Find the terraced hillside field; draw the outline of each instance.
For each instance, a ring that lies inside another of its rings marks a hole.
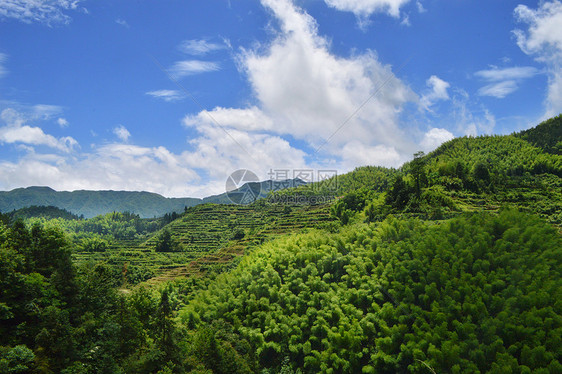
[[[145,241],[131,240],[117,242],[106,251],[97,253],[81,252],[75,254],[74,258],[77,263],[92,261],[102,261],[119,271],[140,271],[144,273],[144,278],[150,277],[149,283],[154,283],[182,276],[201,275],[210,271],[221,272],[233,266],[238,258],[254,246],[281,234],[301,231],[306,228],[325,227],[333,220],[329,213],[329,205],[303,206],[291,206],[260,202],[248,206],[240,205],[224,205],[206,204],[190,208],[182,215]],[[180,242],[180,252],[155,252],[155,245],[162,230],[170,230],[173,240]]]

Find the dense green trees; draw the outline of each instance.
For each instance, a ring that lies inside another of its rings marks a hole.
[[[498,217],[482,214],[456,219],[443,225],[431,226],[415,220],[402,221],[390,218],[381,224],[348,229],[342,234],[327,237],[318,233],[294,237],[265,246],[243,261],[239,267],[194,300],[182,313],[183,322],[192,324],[195,319],[201,327],[218,320],[228,323],[253,346],[262,366],[281,368],[285,356],[289,357],[293,369],[301,368],[306,372],[427,372],[427,364],[437,372],[515,372],[542,369],[553,373],[560,368],[562,321],[558,300],[562,298],[561,258],[562,242],[556,231],[536,218],[512,211],[504,211]]]
[[[175,252],[180,250],[180,244],[177,239],[173,237],[169,229],[166,228],[157,236],[155,248],[155,252]]]
[[[515,135],[527,141],[537,147],[541,148],[547,152],[553,154],[562,155],[562,113],[556,117],[547,120],[535,127]]]
[[[0,373],[115,373],[122,372],[128,360],[145,361],[144,356],[135,358],[138,351],[144,347],[149,351],[158,341],[146,339],[150,332],[159,330],[153,321],[162,321],[156,310],[143,310],[150,322],[144,323],[136,308],[140,296],[126,298],[115,290],[116,283],[110,269],[102,264],[75,268],[70,259],[70,245],[60,230],[35,225],[28,229],[21,220],[8,227],[0,223]],[[163,367],[165,362],[157,360],[156,365]]]

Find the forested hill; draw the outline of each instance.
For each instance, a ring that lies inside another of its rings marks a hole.
[[[549,153],[562,155],[562,114],[550,119],[533,128],[521,132],[515,135],[540,148]]]
[[[181,213],[185,208],[205,203],[226,204],[232,203],[226,193],[202,198],[167,198],[156,193],[124,191],[96,191],[82,190],[69,192],[65,191],[56,191],[48,187],[30,187],[15,189],[11,191],[0,191],[0,212],[5,213],[32,206],[41,207],[51,206],[68,211],[79,216],[82,215],[86,218],[91,218],[96,216],[114,212],[127,212],[139,215],[142,218],[160,217],[172,212]],[[274,184],[270,181],[247,183],[230,193],[249,191],[258,198],[264,197],[272,187],[279,188],[286,186],[297,186],[306,183],[298,179],[293,179]]]
[[[151,218],[155,216],[162,216],[167,213],[175,211],[180,212],[185,208],[199,204],[202,199],[188,198],[166,198],[158,194],[145,192],[111,191],[88,191],[84,190],[68,192],[64,191],[59,192],[47,187],[30,187],[16,189],[6,192],[0,192],[0,212],[8,212],[30,206],[54,206],[88,218],[112,212],[129,212],[137,214],[144,218]]]

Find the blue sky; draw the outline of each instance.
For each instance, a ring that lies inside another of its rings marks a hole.
[[[561,1],[459,0],[215,0],[211,1],[5,0],[0,3],[0,190],[44,184],[59,190],[93,189],[144,190],[171,196],[203,196],[223,192],[227,176],[235,170],[246,167],[265,179],[271,170],[330,169],[342,173],[363,165],[399,166],[419,150],[429,151],[452,137],[509,133],[530,127],[562,111],[562,5]]]

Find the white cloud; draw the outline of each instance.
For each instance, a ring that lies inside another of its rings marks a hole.
[[[549,84],[547,96],[548,104],[549,102],[547,112],[545,115],[547,117],[551,117],[556,115],[562,112],[562,70],[553,71],[549,77]]]
[[[475,73],[476,76],[491,83],[479,89],[478,93],[482,96],[490,96],[498,98],[503,98],[510,94],[518,89],[518,83],[525,79],[530,78],[540,73],[540,72],[536,67],[525,66],[523,67],[511,67],[500,69],[496,67],[486,70],[482,70]]]
[[[401,23],[401,25],[406,26],[411,26],[410,20],[409,19],[409,15],[405,15],[402,20]]]
[[[425,13],[426,11],[425,7],[424,9],[422,2],[418,0],[417,2],[416,0],[416,5],[419,13]]]
[[[399,17],[400,13],[400,8],[409,2],[411,0],[324,0],[327,5],[341,11],[348,11],[353,13],[358,17],[367,17],[374,13],[387,13],[394,17]]]
[[[146,92],[146,94],[156,98],[158,98],[168,102],[171,102],[181,100],[184,98],[184,95],[180,92],[178,90],[174,90],[162,89],[163,90],[158,90]]]
[[[535,56],[536,60],[546,64],[548,71],[548,87],[546,101],[546,110],[545,117],[556,115],[562,112],[562,66],[562,26],[562,2],[557,0],[553,1],[545,1],[540,3],[537,9],[532,9],[523,4],[516,7],[514,13],[517,20],[528,25],[528,29],[526,31],[518,29],[513,31],[517,38],[517,43],[521,50],[527,54]]]
[[[375,53],[371,51],[345,59],[330,54],[328,40],[318,35],[316,22],[312,17],[286,0],[263,0],[263,4],[280,22],[280,32],[268,46],[261,45],[252,50],[243,50],[238,57],[239,67],[246,73],[258,104],[244,108],[218,108],[185,117],[184,123],[208,134],[211,128],[240,153],[240,145],[230,139],[229,134],[235,133],[242,139],[253,139],[257,141],[263,137],[277,143],[284,141],[292,154],[301,153],[280,137],[267,135],[273,133],[304,141],[312,148],[322,147],[320,154],[311,156],[325,158],[347,169],[367,163],[378,163],[395,167],[407,159],[401,155],[410,155],[414,146],[402,132],[398,125],[398,119],[404,103],[415,100],[415,94],[394,75],[391,68],[380,63]],[[269,160],[273,164],[286,157],[278,152],[268,156],[260,156],[261,161]],[[366,157],[357,152],[357,142],[372,157]],[[211,160],[215,153],[208,153]]]
[[[518,21],[526,23],[530,26],[526,32],[519,30],[514,31],[517,38],[517,42],[520,48],[527,54],[537,54],[539,58],[546,60],[555,57],[559,57],[562,53],[562,29],[560,26],[562,23],[562,2],[557,0],[541,2],[539,8],[535,10],[531,9],[525,5],[519,5],[513,10]]]
[[[54,154],[37,154],[30,148],[28,154],[16,162],[0,161],[0,190],[7,190],[22,186],[39,185],[46,185],[58,190],[75,190],[80,189],[103,190],[111,189],[116,190],[150,191],[173,197],[202,197],[225,192],[225,182],[229,174],[240,168],[248,168],[254,171],[264,180],[268,177],[267,172],[272,168],[302,168],[306,165],[303,151],[291,147],[287,141],[277,136],[249,133],[232,129],[230,131],[236,142],[226,137],[220,128],[203,125],[198,127],[200,136],[191,141],[192,150],[186,151],[176,154],[163,147],[145,147],[129,144],[109,144],[93,147],[91,152],[62,157]],[[210,177],[203,180],[196,170],[202,170]],[[248,153],[241,151],[240,145],[247,149]]]
[[[441,100],[449,100],[449,95],[447,91],[450,86],[451,85],[447,82],[434,75],[433,75],[426,81],[426,85],[429,87],[429,91],[423,95],[420,100],[420,107],[426,110],[430,110],[430,107],[438,101]]]
[[[362,143],[359,141],[349,141],[342,149],[341,154],[343,161],[341,167],[344,171],[349,171],[358,166],[359,165],[374,165],[390,167],[398,167],[403,163],[408,161],[409,156],[399,152],[394,146],[380,145],[370,146]]]
[[[262,110],[274,120],[276,132],[291,135],[317,145],[334,134],[341,125],[367,100],[372,96],[371,100],[348,121],[344,131],[339,131],[329,144],[336,149],[347,142],[356,139],[369,143],[398,143],[401,136],[397,125],[399,113],[403,104],[414,98],[413,94],[392,72],[391,67],[382,65],[373,51],[345,59],[332,55],[328,49],[328,42],[318,35],[315,21],[307,14],[296,8],[288,1],[263,1],[281,22],[282,32],[265,52],[247,51],[240,57]]]
[[[127,21],[121,18],[117,18],[115,21],[117,24],[127,28],[130,28],[130,26]]]
[[[4,176],[0,182],[0,188],[5,190],[23,186],[38,185],[46,185],[58,190],[77,190],[81,189],[102,190],[141,190],[161,193],[167,196],[195,196],[197,189],[192,187],[199,179],[197,173],[187,167],[182,160],[182,156],[174,154],[162,147],[149,148],[122,144],[111,144],[95,148],[92,153],[86,154],[71,158],[62,158],[54,156],[31,154],[14,163],[5,161],[0,163],[0,175]],[[216,186],[214,192],[223,192]],[[147,177],[147,171],[150,171],[150,177]]]
[[[201,136],[191,141],[194,151],[185,153],[184,157],[190,167],[203,169],[209,172],[211,176],[224,181],[229,174],[236,169],[245,168],[252,170],[262,178],[266,180],[268,171],[272,168],[280,167],[286,169],[306,167],[305,153],[301,150],[292,147],[289,142],[278,136],[260,133],[254,133],[232,129],[228,129],[229,136],[225,134],[224,129],[209,125],[199,125],[197,129]]]
[[[177,79],[187,76],[197,74],[208,72],[217,71],[220,69],[220,65],[216,62],[209,61],[193,60],[185,60],[176,62],[170,69],[170,73]]]
[[[476,76],[484,79],[488,81],[496,81],[513,80],[530,78],[538,74],[539,72],[538,68],[527,66],[522,67],[512,67],[500,69],[496,67],[486,70],[482,70],[475,73]]]
[[[197,126],[201,124],[212,125],[217,125],[247,131],[270,131],[274,130],[273,122],[271,118],[267,116],[256,106],[246,109],[223,108],[219,107],[215,108],[211,111],[204,110],[193,116],[187,116],[184,120],[185,126]]]
[[[21,113],[20,114],[25,116],[26,120],[47,120],[59,114],[63,111],[61,107],[54,105],[38,104],[31,106],[23,106],[22,109],[25,114]]]
[[[3,53],[0,53],[0,78],[7,74],[7,70],[4,65],[7,59],[7,55]]]
[[[24,115],[11,108],[2,110],[0,117],[7,125],[0,127],[0,143],[32,145],[42,145],[65,152],[71,152],[78,144],[76,140],[70,137],[62,137],[58,139],[51,135],[45,134],[42,128],[25,125],[27,121]]]
[[[517,81],[511,80],[507,80],[481,87],[478,91],[478,94],[482,96],[490,96],[498,98],[503,98],[510,94],[518,89]]]
[[[124,142],[128,141],[129,137],[131,136],[130,132],[122,125],[119,125],[113,129],[113,133],[121,140]]]
[[[69,124],[69,122],[64,118],[61,117],[57,119],[57,121],[58,125],[62,128],[67,127]]]
[[[48,25],[63,24],[68,24],[72,19],[64,12],[71,10],[77,10],[81,0],[4,0],[0,2],[0,18],[13,18],[25,23],[40,22]]]
[[[432,128],[427,132],[425,133],[423,138],[420,144],[425,152],[431,151],[437,148],[441,144],[454,138],[454,135],[449,131],[445,129],[441,128]]]
[[[44,133],[42,129],[25,125],[20,127],[14,127],[6,126],[0,128],[0,142],[5,143],[22,143],[36,145],[43,145],[61,150],[67,152],[69,152],[77,143],[72,137],[66,137],[58,139],[50,135]]]
[[[196,56],[204,55],[219,50],[224,49],[226,46],[222,44],[214,43],[210,42],[206,40],[185,40],[178,47],[181,52],[191,55],[198,55]]]

